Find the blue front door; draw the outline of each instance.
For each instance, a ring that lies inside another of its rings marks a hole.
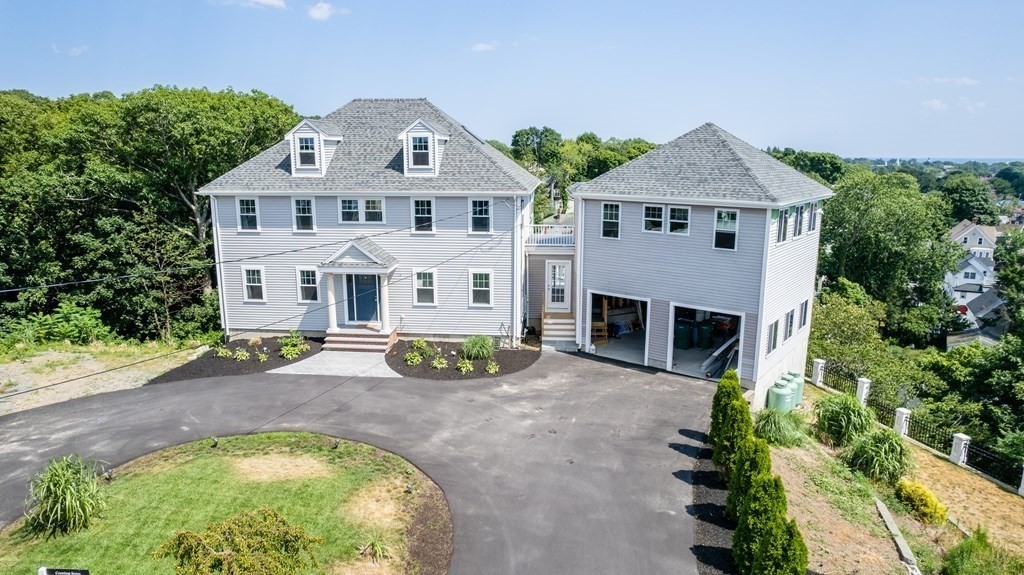
[[[373,322],[378,320],[378,280],[376,275],[366,274],[348,274],[347,279],[347,300],[349,321],[358,322]]]

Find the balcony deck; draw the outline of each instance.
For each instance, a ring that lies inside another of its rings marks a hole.
[[[526,244],[527,248],[542,248],[560,251],[572,251],[574,248],[574,226],[571,224],[545,224],[543,225],[532,225],[526,239]]]

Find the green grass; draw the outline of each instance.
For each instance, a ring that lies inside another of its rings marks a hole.
[[[852,523],[866,527],[876,534],[883,534],[873,499],[875,492],[870,481],[860,473],[851,471],[845,464],[829,457],[821,471],[810,475],[810,480],[815,486],[839,511],[841,516]]]
[[[308,534],[325,539],[315,552],[322,568],[334,561],[354,559],[375,531],[343,516],[343,505],[352,494],[378,480],[398,476],[404,478],[413,474],[413,468],[400,458],[365,445],[344,442],[332,450],[333,439],[310,434],[280,433],[220,439],[218,448],[211,448],[208,440],[169,449],[126,469],[103,487],[108,497],[108,510],[85,531],[48,540],[42,538],[26,539],[21,532],[9,530],[0,536],[0,573],[34,573],[41,564],[88,568],[94,573],[141,574],[174,572],[171,559],[152,559],[152,552],[177,530],[204,530],[207,524],[265,504],[277,509],[289,521],[304,528]],[[238,473],[231,460],[247,456],[284,452],[317,456],[328,463],[332,472],[326,477],[265,482],[251,481]]]
[[[15,380],[8,380],[0,383],[0,395],[13,391],[18,384]]]
[[[74,355],[74,356],[51,360],[46,361],[40,365],[31,367],[28,371],[35,374],[42,374],[51,373],[58,370],[75,365],[83,360],[85,356],[79,355]]]

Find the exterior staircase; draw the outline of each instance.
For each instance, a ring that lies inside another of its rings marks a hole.
[[[334,332],[328,333],[322,349],[326,351],[352,351],[361,352],[384,353],[388,351],[398,338],[397,328],[388,333],[370,327],[341,328]]]
[[[575,341],[576,335],[576,326],[573,312],[544,312],[542,319],[542,329],[541,333],[542,341],[546,342],[557,341]]]

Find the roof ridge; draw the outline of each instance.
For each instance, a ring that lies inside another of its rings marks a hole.
[[[754,183],[758,186],[765,195],[776,202],[780,201],[776,195],[769,190],[753,172],[745,160],[734,147],[732,142],[727,138],[723,137],[723,133],[732,137],[732,134],[712,123],[708,121],[706,124],[726,146],[727,148]]]

